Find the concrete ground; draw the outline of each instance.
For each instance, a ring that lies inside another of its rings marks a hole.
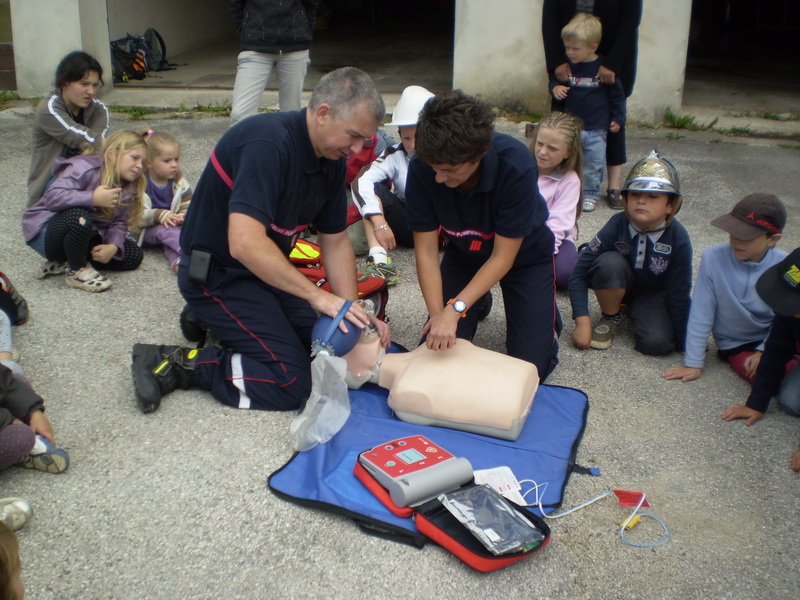
[[[627,512],[609,498],[552,524],[554,542],[537,556],[490,575],[480,575],[432,543],[420,551],[364,535],[349,519],[282,501],[266,490],[266,478],[292,456],[287,431],[294,414],[239,411],[220,405],[203,391],[179,391],[166,398],[160,411],[144,416],[136,408],[130,377],[130,350],[133,342],[183,343],[177,322],[182,300],[161,252],[149,250],[139,271],[111,275],[115,288],[97,296],[67,288],[61,279],[35,280],[40,257],[22,243],[19,225],[25,202],[32,116],[27,107],[0,111],[0,266],[30,303],[31,320],[14,331],[21,361],[37,390],[46,398],[59,443],[71,453],[72,465],[64,474],[52,475],[12,467],[0,473],[2,496],[23,496],[34,506],[35,518],[19,535],[26,584],[30,598],[367,598],[474,599],[511,597],[625,599],[720,598],[796,598],[800,531],[797,513],[800,480],[787,463],[800,439],[800,422],[773,406],[753,428],[719,418],[727,405],[744,402],[749,388],[709,351],[704,376],[689,384],[662,380],[658,374],[682,361],[679,355],[649,359],[633,351],[631,336],[624,332],[608,351],[578,351],[569,343],[572,326],[567,297],[559,292],[558,303],[565,321],[559,365],[547,383],[580,388],[590,396],[591,410],[577,462],[602,469],[602,478],[574,475],[566,491],[565,507],[576,505],[611,487],[644,491],[670,529],[673,541],[653,549],[630,547],[616,533]],[[685,199],[679,218],[693,238],[696,268],[703,248],[726,241],[728,236],[708,223],[749,192],[770,191],[786,202],[790,217],[781,246],[788,251],[800,245],[798,152],[770,139],[728,137],[713,133],[629,128],[629,155],[633,161],[656,147],[678,167]],[[183,169],[195,183],[212,147],[228,126],[227,119],[186,113],[127,123],[125,115],[114,115],[114,127],[158,128],[173,132],[183,143]],[[426,315],[415,277],[412,251],[394,251],[401,282],[391,290],[389,312],[395,341],[413,348]],[[498,293],[494,310],[481,327],[475,343],[501,352],[504,348],[504,317]],[[613,213],[603,205],[580,219],[580,241],[588,241]],[[630,537],[649,542],[660,534],[651,521],[638,525]],[[523,125],[500,121],[497,128],[522,139]]]

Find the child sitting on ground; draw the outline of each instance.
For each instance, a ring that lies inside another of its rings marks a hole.
[[[67,273],[66,285],[91,292],[101,292],[111,287],[111,280],[97,272],[96,268],[120,271],[135,270],[143,260],[143,251],[127,236],[129,224],[140,222],[145,181],[143,172],[147,148],[143,137],[135,132],[123,130],[114,133],[105,140],[100,151],[56,161],[53,173],[56,177],[40,200],[24,213],[22,222],[24,238],[27,244],[48,260],[38,271],[39,279]]]
[[[713,246],[703,252],[695,285],[688,323],[684,367],[672,367],[663,373],[662,377],[669,380],[680,379],[685,382],[699,378],[702,372],[709,333],[713,335],[721,359],[728,362],[735,372],[752,384],[774,316],[772,309],[758,295],[753,284],[763,273],[786,257],[786,253],[776,248],[788,216],[783,203],[774,195],[755,193],[747,196],[735,205],[731,212],[716,218],[711,224],[731,234],[729,243]]]
[[[6,600],[23,600],[25,594],[24,585],[21,579],[22,564],[19,555],[19,546],[18,541],[12,529],[4,523],[0,522],[0,597]]]
[[[405,214],[405,186],[409,163],[415,152],[415,133],[420,111],[433,94],[421,86],[409,86],[404,90],[392,116],[391,126],[397,126],[401,142],[387,149],[385,153],[360,172],[351,185],[354,202],[365,221],[365,232],[369,249],[365,274],[384,278],[387,285],[394,285],[397,281],[396,268],[388,254],[399,243],[406,247],[413,247],[413,234],[408,227]],[[393,185],[391,190],[387,184]]]
[[[648,157],[637,162],[632,168],[622,189],[624,213],[615,214],[581,252],[569,283],[569,295],[576,324],[572,336],[575,347],[605,349],[611,346],[616,330],[622,319],[621,308],[623,303],[628,305],[628,315],[632,322],[636,350],[647,355],[664,355],[674,350],[683,351],[690,303],[692,252],[690,239],[684,227],[674,218],[682,204],[677,172],[672,164],[653,151]],[[588,287],[593,288],[603,315],[593,328],[589,316]]]
[[[63,471],[69,466],[69,455],[62,449],[56,447],[53,429],[44,412],[44,401],[31,387],[13,353],[12,324],[17,323],[15,314],[8,314],[3,304],[0,304],[0,366],[0,470],[14,464],[57,474]]]
[[[566,112],[582,118],[585,127],[581,133],[585,161],[582,179],[583,189],[583,211],[590,212],[594,210],[599,197],[606,161],[606,143],[608,131],[618,132],[626,119],[626,98],[619,78],[612,84],[601,84],[598,73],[604,59],[596,53],[602,34],[602,27],[599,18],[587,13],[578,13],[561,31],[571,71],[567,85],[561,84],[553,75],[549,85],[551,94],[559,101],[565,101]],[[611,206],[617,209],[623,206]]]
[[[778,404],[784,411],[794,416],[800,416],[800,370],[796,366],[785,376],[787,365],[794,359],[800,338],[800,248],[797,248],[784,259],[764,272],[756,282],[756,291],[761,299],[776,313],[750,393],[745,405],[730,406],[721,414],[724,420],[746,419],[745,424],[749,426],[761,419],[766,411],[773,396],[777,396]],[[795,450],[790,465],[793,470],[800,471],[800,450]]]
[[[583,154],[580,136],[581,132],[581,119],[559,112],[553,112],[543,117],[539,123],[530,146],[531,151],[536,159],[539,173],[538,184],[540,193],[546,201],[550,214],[546,224],[555,236],[554,256],[556,273],[556,288],[563,290],[568,288],[569,279],[576,263],[578,255],[576,246],[577,232],[577,221],[581,213],[581,183],[580,174],[583,168]]]
[[[140,245],[147,247],[163,246],[165,256],[173,271],[177,274],[180,246],[179,242],[181,229],[192,195],[192,189],[180,170],[180,160],[181,150],[179,142],[169,133],[149,131],[146,137],[148,166],[146,173],[146,192],[143,198],[144,209],[141,226],[138,239]]]

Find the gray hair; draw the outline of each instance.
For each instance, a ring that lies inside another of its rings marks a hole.
[[[378,123],[382,123],[385,116],[385,104],[372,79],[363,71],[354,67],[343,67],[326,74],[319,80],[312,93],[307,109],[314,112],[322,103],[331,106],[332,115],[335,120],[350,119],[357,108],[363,104],[371,111],[374,118]]]

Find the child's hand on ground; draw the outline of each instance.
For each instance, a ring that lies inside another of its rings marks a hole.
[[[28,424],[35,434],[39,434],[55,444],[54,432],[52,426],[47,418],[41,410],[34,410],[29,416],[29,422]]]
[[[763,353],[759,351],[757,351],[745,359],[743,366],[748,377],[753,378],[755,377],[755,374]]]
[[[179,226],[183,223],[183,219],[180,215],[168,211],[168,214],[163,218],[162,223],[166,229],[172,226]]]
[[[613,121],[612,121],[610,125],[609,130],[614,133],[616,133],[620,131],[620,126],[617,122]]]
[[[725,420],[730,421],[738,419],[746,419],[745,424],[747,426],[751,426],[763,417],[764,413],[755,410],[743,405],[734,405],[726,409],[722,414],[722,418]]]
[[[592,329],[590,317],[583,316],[585,317],[577,317],[575,324],[575,328],[572,333],[573,344],[580,349],[588,349],[592,336]]]
[[[698,368],[682,367],[673,367],[661,374],[661,377],[668,380],[672,380],[681,379],[684,383],[698,379],[701,375],[702,369]]]
[[[570,89],[566,86],[562,85],[558,85],[553,88],[552,95],[558,100],[564,100],[567,96]]]
[[[121,188],[112,188],[107,186],[101,185],[92,192],[92,202],[94,206],[105,208],[112,208],[118,206],[121,195]]]
[[[109,262],[117,252],[117,246],[113,244],[101,244],[93,247],[91,251],[92,262],[93,261],[105,264]]]
[[[798,472],[800,475],[800,448],[792,455],[790,466],[792,470]]]

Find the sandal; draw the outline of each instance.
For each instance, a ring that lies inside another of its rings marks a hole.
[[[607,189],[607,197],[606,199],[609,207],[615,210],[623,210],[623,204],[621,196],[621,189]]]
[[[101,292],[106,290],[111,287],[112,283],[109,279],[99,273],[92,266],[86,266],[76,272],[69,274],[65,281],[67,286],[78,289],[91,292]]]
[[[48,277],[61,275],[67,273],[68,267],[66,262],[46,261],[39,269],[37,273],[37,279],[44,279]]]

